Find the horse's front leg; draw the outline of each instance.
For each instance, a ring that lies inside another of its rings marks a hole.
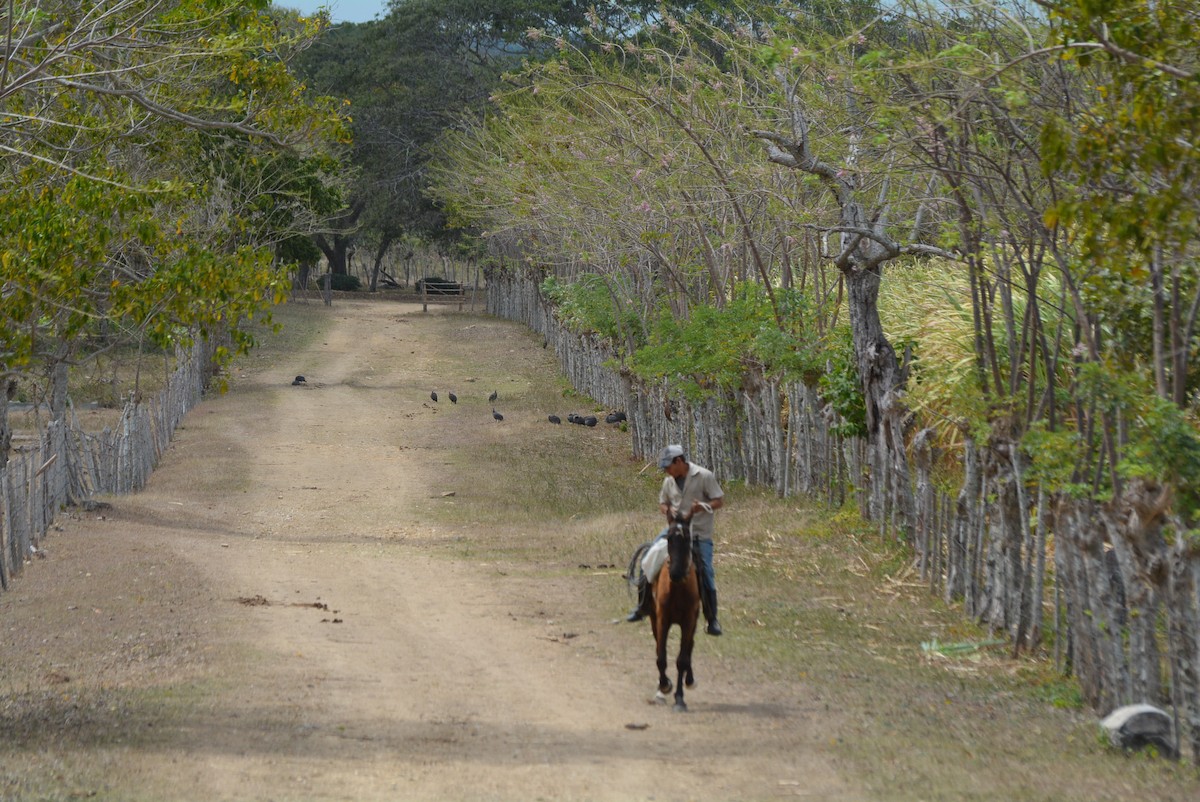
[[[696,627],[695,621],[690,623],[681,627],[681,639],[680,650],[676,660],[677,680],[674,697],[675,701],[674,709],[679,712],[686,712],[687,706],[684,700],[684,689],[685,685],[689,688],[695,686],[691,661]]]
[[[672,684],[666,673],[668,661],[667,652],[669,625],[660,618],[656,623],[655,633],[656,643],[656,662],[659,674],[658,691],[663,694],[669,693],[672,689]]]
[[[696,622],[692,622],[682,634],[680,651],[677,661],[677,668],[679,672],[679,680],[681,685],[686,684],[686,688],[693,688],[695,684],[693,672],[692,658],[695,641],[695,636],[698,626]]]

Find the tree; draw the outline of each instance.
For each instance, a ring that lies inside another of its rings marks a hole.
[[[376,270],[388,248],[409,232],[435,242],[453,235],[440,208],[427,196],[428,166],[438,142],[445,134],[470,126],[484,114],[491,96],[501,87],[505,72],[518,70],[523,60],[539,61],[557,54],[557,40],[585,47],[591,27],[634,31],[661,8],[659,2],[587,3],[576,0],[507,0],[482,4],[474,0],[393,0],[389,12],[382,20],[330,29],[300,61],[301,71],[320,91],[349,98],[353,109],[355,188],[348,210],[335,226],[316,239],[335,273],[346,270],[346,254],[356,240],[365,241],[373,251]],[[535,40],[526,35],[534,29],[542,34]],[[669,2],[668,7],[694,5]]]
[[[1113,547],[1137,617],[1128,627],[1129,651],[1107,631],[1083,630],[1112,657],[1086,675],[1085,690],[1100,702],[1162,696],[1157,655],[1158,609],[1166,607],[1171,698],[1186,729],[1194,760],[1200,760],[1200,653],[1195,636],[1200,619],[1196,596],[1200,551],[1195,534],[1200,512],[1200,430],[1193,396],[1200,379],[1194,360],[1200,348],[1196,327],[1200,306],[1200,255],[1195,244],[1200,228],[1200,164],[1194,139],[1200,117],[1199,62],[1194,44],[1195,12],[1193,4],[1116,2],[1100,5],[1046,2],[1053,23],[1049,47],[1094,88],[1045,121],[1041,136],[1045,172],[1070,174],[1078,183],[1078,192],[1060,198],[1046,212],[1046,224],[1068,231],[1079,253],[1060,255],[1072,306],[1079,321],[1076,456],[1072,482],[1092,482],[1104,504],[1078,504],[1073,511],[1081,533],[1099,529]]]
[[[271,264],[270,245],[307,226],[320,211],[322,190],[343,132],[339,109],[326,99],[306,96],[289,73],[287,61],[317,32],[313,25],[266,14],[266,3],[177,0],[168,3],[122,0],[97,6],[57,3],[5,7],[0,16],[9,50],[0,72],[0,99],[6,119],[6,174],[0,179],[5,235],[0,245],[0,292],[5,300],[0,318],[0,373],[10,390],[15,378],[45,376],[56,418],[64,413],[65,370],[84,342],[82,334],[129,337],[133,342],[167,346],[179,339],[231,328],[237,346],[250,346],[244,323],[266,313],[281,289],[281,275]],[[6,392],[0,402],[0,440],[7,442]]]
[[[521,52],[510,50],[501,38],[506,28],[497,26],[516,24],[517,16],[505,23],[503,8],[491,11],[471,3],[413,2],[394,3],[390,15],[379,21],[330,29],[300,61],[300,70],[319,91],[339,94],[350,101],[353,117],[354,144],[352,158],[356,173],[348,209],[335,226],[316,239],[335,273],[346,273],[346,255],[356,239],[369,240],[377,266],[389,247],[406,232],[419,232],[432,239],[441,235],[444,218],[424,195],[429,146],[446,130],[478,112],[505,70],[514,65]]]

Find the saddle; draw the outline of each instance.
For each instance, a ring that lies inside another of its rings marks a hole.
[[[632,589],[636,590],[639,585],[645,579],[652,587],[657,579],[658,574],[666,560],[667,554],[667,539],[663,537],[642,543],[635,550],[630,560],[624,577]],[[696,563],[700,562],[699,546],[693,543],[693,558]]]
[[[658,575],[667,558],[667,540],[663,538],[653,541],[645,551],[639,566],[643,576],[653,585],[657,580]]]

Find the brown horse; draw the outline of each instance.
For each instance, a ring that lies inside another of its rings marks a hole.
[[[699,577],[692,555],[693,544],[689,521],[677,516],[670,522],[667,537],[667,560],[660,571],[653,587],[654,605],[649,617],[656,644],[660,694],[664,695],[672,691],[672,684],[666,673],[668,636],[671,627],[677,624],[681,632],[680,650],[676,661],[677,679],[675,686],[675,710],[682,712],[688,710],[684,698],[684,685],[690,688],[695,684],[691,660],[700,607]]]

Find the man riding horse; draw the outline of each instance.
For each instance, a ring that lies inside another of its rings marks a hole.
[[[701,598],[707,634],[717,636],[723,634],[717,619],[717,596],[713,563],[713,536],[715,511],[723,506],[723,492],[711,471],[687,460],[681,445],[673,444],[665,447],[659,454],[659,464],[665,474],[659,497],[660,512],[671,518],[678,513],[689,519],[692,533],[695,539],[695,557],[700,569]],[[641,577],[638,584],[638,605],[625,620],[632,622],[641,621],[648,613],[652,600],[647,578]],[[665,537],[668,531],[665,527],[656,539]]]

